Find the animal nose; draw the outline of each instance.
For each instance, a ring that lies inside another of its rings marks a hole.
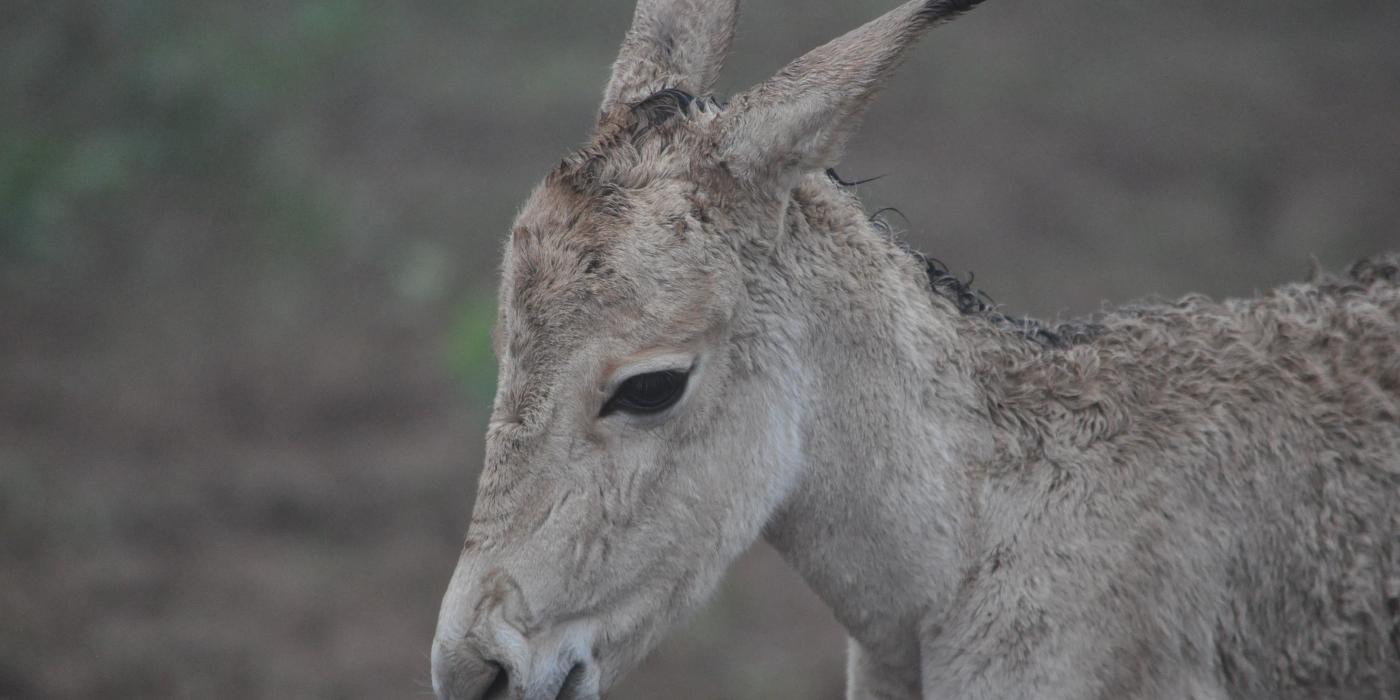
[[[448,644],[438,642],[434,647],[432,655],[432,678],[435,694],[439,700],[505,700],[511,691],[511,674],[505,664],[482,653],[467,643]]]
[[[469,641],[454,643],[434,642],[431,656],[433,689],[438,700],[574,700],[600,697],[601,672],[596,662],[585,649],[588,641],[576,637],[577,645],[567,642],[558,646],[549,642],[517,658],[511,655],[508,647],[483,647]]]

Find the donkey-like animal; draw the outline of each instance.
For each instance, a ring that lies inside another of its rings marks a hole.
[[[1216,302],[1197,297],[1106,312],[1092,322],[1051,326],[1003,317],[871,224],[853,195],[822,171],[834,165],[867,103],[911,41],[976,0],[916,0],[812,52],[725,104],[706,98],[734,30],[735,0],[641,0],[613,70],[593,142],[550,173],[522,209],[505,250],[495,342],[500,376],[473,520],[442,607],[431,655],[434,688],[440,698],[597,698],[713,590],[726,567],[761,535],[776,547],[832,609],[849,634],[849,697],[971,699],[1400,698],[1400,255],[1383,256],[1251,299]]]

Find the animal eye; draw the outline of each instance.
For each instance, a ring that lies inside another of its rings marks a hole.
[[[681,396],[687,384],[688,373],[677,370],[668,370],[637,375],[625,380],[604,406],[600,415],[606,415],[615,411],[637,414],[647,414],[658,413],[673,405]]]

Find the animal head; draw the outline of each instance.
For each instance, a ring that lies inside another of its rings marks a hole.
[[[783,359],[792,324],[808,322],[783,313],[781,281],[760,280],[781,248],[793,190],[835,163],[870,99],[910,43],[932,25],[971,7],[978,0],[917,0],[820,47],[724,105],[708,96],[734,32],[737,0],[640,0],[605,91],[596,132],[588,145],[549,173],[524,205],[505,246],[495,343],[500,376],[473,517],[463,551],[442,605],[431,657],[434,688],[442,698],[595,698],[651,649],[671,624],[704,600],[730,562],[752,543],[802,471],[803,369]]]

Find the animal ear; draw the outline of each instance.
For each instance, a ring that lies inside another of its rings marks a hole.
[[[631,27],[623,41],[604,95],[601,111],[606,115],[620,106],[633,104],[662,89],[677,88],[693,95],[706,95],[717,77],[733,37],[738,13],[738,0],[638,0]]]
[[[982,0],[914,0],[802,56],[768,80],[735,97],[715,124],[721,131],[721,155],[731,169],[750,176],[785,179],[836,165],[846,141],[856,128],[871,98],[899,64],[907,48],[931,26],[946,21],[978,4]]]

